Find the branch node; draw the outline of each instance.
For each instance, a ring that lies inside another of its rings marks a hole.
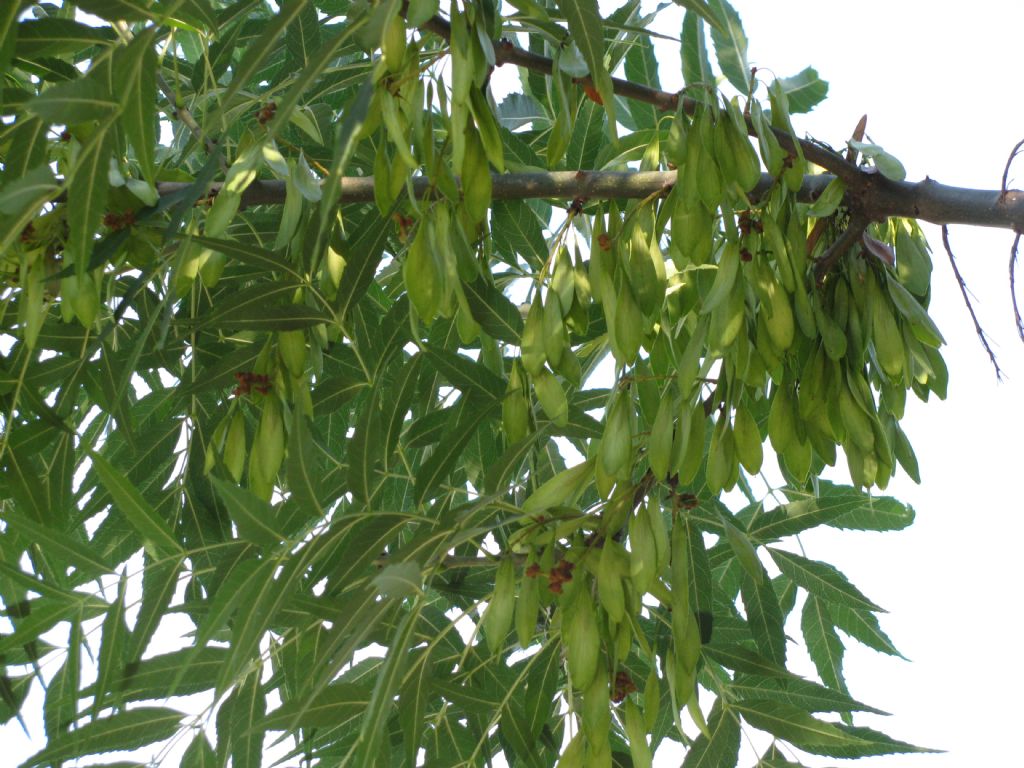
[[[1004,201],[1008,193],[1008,179],[1010,168],[1014,159],[1021,151],[1024,146],[1024,139],[1020,140],[1011,151],[1006,163],[1002,177],[999,199],[1000,204]]]

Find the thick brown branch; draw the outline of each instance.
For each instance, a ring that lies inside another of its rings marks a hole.
[[[1004,197],[999,190],[978,190],[946,186],[929,179],[916,183],[890,181],[877,174],[866,174],[869,183],[862,190],[848,193],[848,205],[872,221],[898,216],[928,221],[937,224],[962,224],[1003,228],[1024,231],[1024,192],[1010,190]],[[579,197],[594,199],[642,199],[667,190],[676,183],[676,171],[650,172],[558,171],[493,175],[493,198],[500,200],[542,198],[570,200]],[[243,195],[243,205],[276,204],[285,202],[285,185],[284,181],[261,181],[250,186]],[[374,200],[372,177],[343,177],[339,203],[369,202]],[[834,177],[824,174],[806,177],[799,193],[801,201],[814,201]],[[168,195],[188,185],[184,182],[165,182],[157,185],[161,195]],[[413,191],[419,197],[431,188],[428,178],[418,177],[412,180]],[[770,176],[764,175],[752,194],[755,199],[764,194],[774,182]],[[211,184],[211,193],[216,194],[221,184]]]

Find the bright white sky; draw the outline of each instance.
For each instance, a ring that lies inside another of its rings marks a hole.
[[[853,696],[894,714],[888,718],[857,717],[857,721],[913,743],[948,750],[944,755],[879,757],[864,762],[876,768],[950,768],[954,766],[1011,764],[1020,751],[1015,693],[1024,683],[1019,657],[1021,624],[1017,612],[1024,505],[1016,481],[1024,466],[1024,347],[1014,331],[1007,276],[1010,232],[954,227],[950,236],[961,270],[976,297],[975,309],[994,346],[1006,378],[1000,385],[977,339],[941,245],[938,227],[927,227],[935,264],[932,313],[949,344],[944,350],[950,373],[949,398],[923,405],[911,396],[904,427],[916,449],[923,481],[920,487],[898,474],[886,492],[914,505],[918,521],[906,532],[885,534],[816,532],[801,537],[808,556],[836,564],[865,593],[890,611],[881,624],[912,664],[854,646],[847,654],[847,676]],[[945,184],[997,189],[1008,152],[1024,135],[1024,107],[1019,100],[1019,50],[1024,38],[1024,3],[977,0],[968,6],[943,0],[862,0],[857,5],[806,0],[734,0],[750,40],[750,63],[786,77],[812,64],[830,84],[829,98],[814,113],[796,118],[796,129],[836,146],[846,140],[860,116],[867,112],[869,137],[903,161],[911,181],[929,176]],[[0,744],[14,765],[36,749],[12,724],[0,729]],[[664,88],[681,86],[675,45],[659,48]],[[656,25],[662,34],[678,33],[681,14],[671,8]],[[1011,172],[1011,186],[1024,187],[1024,156]],[[661,751],[657,766],[679,765],[679,755]],[[835,763],[807,756],[809,766]],[[801,671],[814,676],[809,661]]]

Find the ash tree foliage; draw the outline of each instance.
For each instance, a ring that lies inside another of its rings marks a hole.
[[[734,766],[744,732],[764,749],[759,766],[924,750],[858,724],[859,713],[879,711],[849,695],[842,664],[849,640],[898,656],[877,618],[881,608],[831,565],[799,552],[798,534],[816,526],[889,532],[911,524],[914,510],[880,493],[898,470],[918,478],[914,449],[900,425],[907,397],[946,396],[941,335],[929,317],[930,251],[909,211],[970,220],[971,209],[941,206],[956,190],[905,183],[900,162],[858,132],[838,150],[797,137],[791,117],[820,104],[828,88],[812,68],[782,79],[749,68],[741,19],[725,0],[686,0],[682,29],[668,30],[636,0],[599,10],[596,0],[462,0],[277,0],[12,0],[0,6],[0,464],[1,713],[4,719],[41,724],[45,744],[25,768],[144,746],[157,762],[178,748],[185,766],[486,766],[646,766],[666,739],[684,744],[686,766]],[[680,95],[661,91],[652,37],[679,34],[686,88]],[[488,84],[496,68],[518,69],[519,89],[496,104]],[[816,680],[786,667],[795,643],[810,653]],[[24,710],[31,689],[44,689],[41,718]],[[202,711],[184,711],[188,694],[204,694]]]

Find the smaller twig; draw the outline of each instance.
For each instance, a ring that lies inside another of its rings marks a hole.
[[[1002,177],[1001,186],[1001,190],[999,198],[1000,202],[1004,200],[1008,192],[1008,175],[1013,161],[1024,147],[1024,139],[1023,139],[1015,145],[1007,160]]]
[[[1024,323],[1018,303],[1015,285],[1015,272],[1018,255],[1018,248],[1022,235],[1018,232],[1011,247],[1011,255],[1009,265],[1009,274],[1010,288],[1015,321],[1019,337],[1024,343]]]
[[[808,253],[813,253],[815,247],[818,241],[824,234],[830,220],[829,218],[820,218],[815,224],[807,238],[807,247]],[[867,116],[865,113],[859,120],[851,136],[851,141],[862,141],[866,130]],[[849,145],[845,157],[846,162],[855,167],[857,163],[858,151]]]
[[[949,258],[952,269],[957,280],[964,300],[974,324],[977,336],[989,356],[995,370],[997,380],[1002,380],[1002,373],[995,355],[981,326],[971,302],[966,283],[959,270],[948,239],[948,225],[943,225],[941,229],[943,244]],[[1011,280],[1012,278],[1012,265],[1011,267]]]
[[[851,141],[862,142],[866,131],[867,116],[865,113],[859,120],[851,137]],[[847,151],[845,158],[848,163],[856,166],[858,151],[849,145]]]
[[[517,566],[525,563],[527,559],[526,554],[506,553],[499,556],[484,557],[472,556],[447,556],[440,561],[441,570],[484,568],[493,568],[506,559],[512,559]],[[383,555],[372,561],[375,567],[382,568],[396,561],[387,555]]]
[[[867,218],[860,214],[855,213],[851,217],[846,229],[837,239],[815,262],[814,270],[816,283],[820,286],[827,275],[856,242],[860,240],[870,222]]]
[[[183,105],[179,106],[176,93],[164,77],[157,73],[157,86],[171,104],[172,117],[181,121],[205,148],[208,154],[213,155],[217,150],[217,141],[207,136],[188,108]]]

